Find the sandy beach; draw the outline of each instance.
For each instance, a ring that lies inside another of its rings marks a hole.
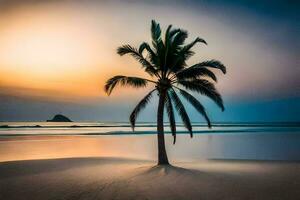
[[[172,166],[166,167],[156,167],[156,139],[153,135],[133,136],[24,136],[0,137],[0,200],[7,200],[53,200],[62,199],[67,200],[126,199],[130,200],[139,199],[166,199],[211,200],[218,199],[222,200],[265,199],[280,200],[300,198],[300,162],[292,161],[258,161],[207,159],[203,156],[217,155],[224,150],[216,151],[220,140],[215,135],[212,139],[207,136],[195,136],[192,140],[184,135],[179,135],[177,144],[172,146],[172,138],[167,137],[167,146]],[[233,142],[224,143],[224,147],[231,146],[231,150],[242,149],[237,144],[241,145],[253,140],[250,135],[237,139],[231,136]],[[272,142],[266,134],[265,139],[259,137],[260,141],[269,141],[269,146],[274,146],[279,141],[290,141],[298,138],[293,136],[288,140],[281,140],[282,136]],[[290,142],[288,154],[297,156],[297,148]],[[243,145],[244,152],[240,151],[245,156],[248,151],[247,146]],[[253,148],[252,154],[254,155],[257,149]],[[269,151],[275,155],[280,155],[273,151]]]
[[[71,158],[36,160],[0,162],[0,199],[9,199],[13,200],[30,199],[41,199],[45,200],[50,199],[83,199],[87,200],[102,199],[193,199],[238,199],[276,199],[280,200],[287,199],[296,199],[300,197],[300,163],[274,162],[242,161],[205,161],[178,163],[174,163],[174,166],[164,167],[155,166],[155,162],[149,161],[114,158],[94,157],[96,158]]]

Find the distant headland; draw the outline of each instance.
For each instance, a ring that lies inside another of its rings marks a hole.
[[[59,114],[55,115],[51,120],[47,120],[47,122],[72,122],[72,120],[71,120],[67,117],[63,115]]]

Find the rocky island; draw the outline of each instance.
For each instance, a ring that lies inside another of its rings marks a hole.
[[[72,120],[71,120],[67,117],[63,115],[59,114],[55,115],[51,120],[47,120],[47,122],[72,122]]]

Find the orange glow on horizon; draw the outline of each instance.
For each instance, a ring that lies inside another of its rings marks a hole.
[[[119,68],[120,65],[131,65],[134,61],[125,59],[119,63],[115,62],[120,59],[115,52],[115,47],[110,46],[105,35],[101,35],[101,31],[97,30],[93,25],[75,10],[50,6],[44,6],[40,7],[22,7],[18,8],[13,11],[1,14],[0,23],[0,29],[1,33],[0,42],[0,87],[25,88],[34,90],[43,91],[47,95],[51,91],[58,91],[69,95],[82,96],[104,96],[103,87],[105,82],[110,76],[122,73]],[[126,69],[128,74],[137,74],[139,70],[135,66],[130,69]]]
[[[163,34],[169,24],[188,30],[190,34],[187,43],[199,36],[207,41],[209,45],[198,45],[193,49],[196,53],[187,63],[192,65],[200,61],[215,59],[222,61],[228,68],[228,73],[224,76],[217,70],[218,81],[217,88],[225,95],[252,98],[254,91],[261,91],[259,96],[281,96],[277,91],[292,93],[289,89],[283,90],[289,83],[286,79],[297,82],[296,73],[291,76],[288,70],[284,70],[281,66],[285,63],[289,64],[289,58],[278,51],[265,51],[270,45],[266,46],[256,38],[243,33],[238,27],[233,28],[227,24],[210,17],[209,13],[205,14],[174,6],[170,9],[165,7],[152,7],[146,10],[142,4],[129,4],[125,2],[80,1],[41,1],[33,3],[21,3],[17,5],[2,9],[0,15],[0,94],[12,87],[11,94],[17,95],[24,87],[31,94],[54,97],[56,92],[69,96],[86,97],[101,97],[105,95],[103,89],[106,80],[115,75],[146,76],[138,62],[128,56],[121,57],[116,54],[116,48],[123,44],[130,44],[136,47],[143,41],[151,43],[150,26],[151,19],[155,19],[161,23]],[[118,89],[112,97],[127,96],[134,98],[136,93],[142,94],[143,90],[125,89]],[[239,54],[239,49],[247,49],[248,53]],[[258,66],[258,71],[251,66]],[[240,42],[232,42],[233,38]],[[124,7],[128,12],[124,14]],[[264,58],[259,57],[264,54]],[[275,72],[270,74],[270,70]]]

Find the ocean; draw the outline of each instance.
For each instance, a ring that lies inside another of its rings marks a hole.
[[[0,136],[7,136],[30,135],[117,135],[126,134],[130,135],[156,134],[156,123],[147,122],[141,123],[137,123],[134,132],[129,123],[123,122],[47,122],[0,122]],[[259,133],[263,134],[274,133],[282,134],[287,133],[300,133],[300,123],[292,122],[274,122],[270,123],[213,123],[213,126],[210,130],[205,123],[192,123],[193,127],[193,134],[244,134]],[[177,123],[177,134],[188,134],[182,123]],[[167,123],[165,126],[165,133],[170,135],[170,130]]]
[[[43,122],[0,122],[0,161],[39,159],[70,157],[92,157],[96,156],[113,157],[126,157],[157,160],[157,148],[156,123],[138,123],[133,133],[129,123],[121,122],[79,122],[65,123]],[[203,159],[229,159],[262,160],[277,160],[300,161],[300,123],[282,123],[213,123],[213,127],[210,129],[203,123],[193,123],[193,129],[194,135],[192,139],[182,124],[177,123],[177,140],[175,145],[173,145],[173,139],[167,124],[165,124],[166,140],[166,147],[170,159],[174,161],[187,161]]]

